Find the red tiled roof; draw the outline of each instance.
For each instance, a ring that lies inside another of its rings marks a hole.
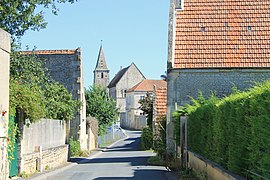
[[[155,84],[157,88],[161,87],[165,87],[167,86],[166,81],[162,80],[153,80],[145,79],[143,80],[139,83],[133,87],[128,90],[128,92],[135,91],[144,91],[149,92],[153,91],[153,87]]]
[[[76,53],[78,49],[74,49],[76,50],[42,50],[26,51],[22,51],[22,54],[34,54],[32,53],[37,54],[74,54]]]
[[[270,0],[184,0],[184,10],[178,10],[176,14],[176,32],[175,43],[174,64],[174,68],[194,68],[229,67],[270,67]]]
[[[167,88],[165,87],[160,87],[162,88],[157,88],[155,94],[156,92],[155,96],[156,94],[156,104],[157,116],[164,115],[166,115],[167,107]]]

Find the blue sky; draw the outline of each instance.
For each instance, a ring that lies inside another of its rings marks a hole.
[[[82,51],[84,78],[86,88],[93,83],[93,71],[95,67],[100,46],[102,39],[105,56],[110,72],[110,80],[119,71],[120,66],[125,67],[134,62],[142,72],[148,79],[160,79],[160,75],[166,70],[168,29],[169,0],[80,0],[74,4],[65,3],[58,6],[60,11],[57,17],[48,12],[44,15],[48,23],[47,28],[38,32],[28,31],[22,39],[22,43],[24,47],[27,45],[32,49],[35,45],[39,50],[56,49],[75,49],[80,46]]]

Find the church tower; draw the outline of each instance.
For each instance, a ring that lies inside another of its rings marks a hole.
[[[98,57],[96,66],[94,71],[94,85],[97,85],[95,84],[105,87],[107,87],[109,83],[109,70],[107,66],[106,62],[102,45],[101,44]]]

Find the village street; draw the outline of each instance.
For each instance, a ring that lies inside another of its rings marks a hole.
[[[32,179],[62,180],[90,180],[125,179],[136,179],[140,180],[147,179],[163,180],[168,179],[174,179],[173,174],[164,167],[158,166],[153,166],[147,165],[147,159],[155,154],[149,151],[139,151],[139,140],[141,133],[140,131],[126,131],[128,137],[118,142],[111,147],[106,149],[95,157],[91,158],[83,158],[77,161],[76,165],[64,170],[57,173],[53,173],[46,175],[41,175]]]

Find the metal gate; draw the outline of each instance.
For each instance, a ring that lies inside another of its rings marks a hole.
[[[18,174],[18,139],[17,137],[14,145],[13,158],[15,159],[12,159],[9,165],[9,175],[10,177],[17,176]],[[9,120],[10,123],[16,123],[15,119],[14,117],[10,117]],[[9,157],[11,155],[9,151],[8,154]],[[9,130],[10,132],[10,129]]]

